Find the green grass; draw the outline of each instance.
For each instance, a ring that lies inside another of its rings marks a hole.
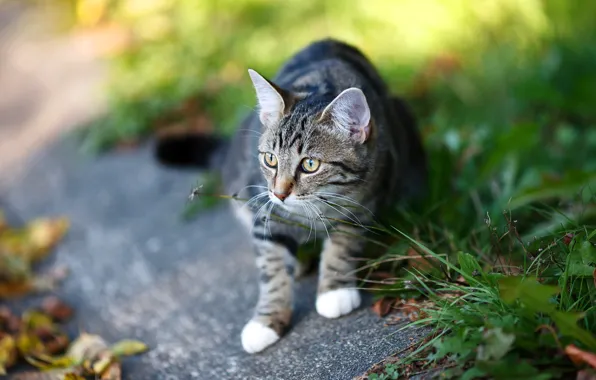
[[[388,266],[398,280],[377,290],[379,296],[429,298],[436,304],[418,324],[430,324],[435,333],[414,350],[390,362],[377,373],[377,378],[405,377],[408,367],[420,372],[443,366],[442,377],[541,378],[568,378],[580,369],[563,354],[568,343],[592,352],[596,351],[596,291],[594,282],[596,230],[596,29],[593,25],[596,3],[560,1],[497,1],[493,2],[382,0],[374,2],[354,1],[347,7],[343,1],[310,2],[292,1],[282,7],[266,0],[174,1],[148,1],[144,11],[127,6],[127,1],[113,3],[108,18],[129,27],[140,43],[112,60],[110,90],[111,112],[85,132],[84,146],[97,152],[122,139],[148,136],[157,126],[206,114],[223,134],[229,133],[256,102],[245,72],[249,66],[271,76],[286,58],[313,39],[330,35],[358,45],[377,65],[391,87],[415,107],[430,162],[429,194],[420,204],[396,207],[383,227],[389,238],[371,248],[383,258],[366,262],[370,270],[380,267],[379,261],[396,261]],[[423,271],[401,264],[409,247],[428,257],[433,269]],[[180,105],[191,101],[195,106],[190,114]]]

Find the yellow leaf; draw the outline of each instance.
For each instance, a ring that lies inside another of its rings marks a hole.
[[[13,337],[7,334],[0,337],[0,374],[6,374],[6,368],[10,367],[16,362],[17,352],[16,348],[16,344]]]
[[[83,333],[71,344],[68,350],[67,355],[71,357],[77,364],[83,363],[86,359],[93,359],[108,348],[107,344],[103,338],[98,335]]]
[[[115,359],[112,355],[108,354],[108,355],[103,354],[99,359],[92,363],[91,367],[94,374],[99,375],[103,373],[110,365]]]
[[[64,369],[72,367],[74,364],[73,359],[67,356],[63,356],[53,357],[48,355],[40,354],[41,355],[29,356],[25,356],[25,358],[29,363],[38,368],[43,370],[56,369]]]
[[[105,372],[101,374],[100,380],[121,380],[121,367],[119,362],[112,362]]]
[[[51,317],[45,314],[38,311],[26,311],[23,315],[22,319],[24,323],[27,328],[34,329],[41,328],[45,328],[50,330],[54,330],[55,325]]]
[[[127,356],[139,354],[145,352],[150,348],[146,344],[140,341],[134,340],[121,340],[110,347],[110,351],[115,355],[119,357],[122,356]]]
[[[39,338],[32,333],[28,332],[23,332],[18,335],[16,343],[19,351],[23,356],[38,355],[43,354],[45,349],[43,344]]]
[[[27,235],[31,250],[29,253],[30,261],[34,262],[39,260],[46,256],[50,249],[54,247],[62,238],[68,229],[69,223],[66,218],[50,219],[43,218],[32,221],[27,227]]]

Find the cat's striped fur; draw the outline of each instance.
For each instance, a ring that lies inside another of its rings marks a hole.
[[[292,283],[298,270],[295,256],[300,244],[316,238],[324,240],[319,269],[319,279],[316,309],[323,317],[334,318],[347,314],[360,305],[360,296],[355,287],[353,257],[362,251],[363,241],[359,236],[366,232],[360,225],[370,225],[376,213],[399,199],[423,188],[426,177],[425,161],[413,118],[400,100],[391,97],[385,84],[371,63],[356,48],[329,38],[312,44],[294,55],[271,82],[250,70],[259,103],[258,110],[245,120],[231,142],[222,172],[227,191],[241,198],[250,198],[248,202],[235,201],[235,212],[251,232],[259,271],[259,299],[253,316],[242,332],[242,343],[245,350],[251,353],[260,351],[277,341],[289,325],[292,313]],[[309,169],[319,165],[312,174],[302,168],[302,159],[308,159]],[[276,161],[274,168],[267,164]]]

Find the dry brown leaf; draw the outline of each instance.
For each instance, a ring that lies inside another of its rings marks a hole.
[[[584,363],[589,365],[594,368],[596,368],[596,354],[590,352],[584,351],[572,344],[565,346],[565,352],[573,362],[577,365]]]
[[[424,272],[430,270],[435,267],[434,266],[435,259],[431,257],[425,256],[420,255],[415,249],[409,248],[407,252],[407,256],[412,257],[408,261],[408,267],[413,269],[417,269]]]
[[[596,371],[585,369],[587,370],[584,370],[578,371],[576,378],[576,380],[596,380]]]
[[[379,316],[379,317],[383,317],[388,314],[391,309],[392,306],[396,299],[383,297],[375,302],[372,307],[373,312]]]
[[[12,380],[86,380],[80,374],[72,370],[66,369],[59,369],[42,372],[25,372],[13,375]]]
[[[395,274],[385,271],[374,271],[376,272],[372,272],[370,276],[370,279],[377,280],[385,280],[390,279],[395,277]]]
[[[63,375],[63,380],[84,380],[86,379],[82,376],[78,374],[73,372],[70,372]]]
[[[32,264],[44,258],[65,234],[69,225],[68,221],[64,218],[51,219],[43,218],[34,220],[22,228],[13,228],[7,225],[0,215],[0,298],[19,296],[36,290],[52,290],[59,279],[52,274],[34,277],[32,271]]]
[[[4,212],[1,209],[0,211],[0,233],[4,230],[8,228],[8,223],[5,216]]]
[[[35,287],[32,281],[27,280],[22,282],[6,283],[0,283],[0,298],[9,298],[21,296],[31,292],[35,289]]]
[[[73,309],[65,303],[55,296],[51,296],[45,298],[42,303],[42,310],[47,314],[53,318],[54,320],[62,322],[65,321],[71,317],[73,313]]]

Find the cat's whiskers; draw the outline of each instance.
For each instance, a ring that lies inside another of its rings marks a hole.
[[[318,201],[331,208],[339,213],[344,216],[352,222],[362,228],[368,231],[372,232],[371,230],[362,223],[354,213],[342,206],[336,203],[332,202],[328,200],[324,200],[319,198]],[[350,216],[341,211],[339,208],[345,209],[348,213],[350,213],[353,217]],[[338,208],[334,207],[335,206],[340,207]]]
[[[250,205],[250,204],[259,200],[264,197],[268,196],[268,191],[264,191],[264,192],[258,194],[252,197],[241,206],[241,209],[245,207],[251,206]]]
[[[329,239],[330,239],[330,235],[327,227],[323,218],[321,210],[315,205],[312,203],[308,201],[305,201],[305,204],[312,208],[312,209],[315,214],[321,221]]]
[[[329,192],[315,192],[314,195],[320,195],[324,197],[331,197],[346,201],[355,205],[369,212],[372,217],[375,218],[375,216],[373,212],[368,208],[360,203],[356,201],[352,198],[347,196]]]
[[[268,210],[265,222],[265,227],[264,225],[265,232],[268,227],[269,229],[269,235],[272,236],[271,229],[270,221],[271,219],[271,215],[272,211],[275,206],[275,203],[270,201],[271,205]]]
[[[259,217],[265,207],[269,205],[270,202],[271,204],[271,200],[268,200],[267,202],[262,205],[261,206],[257,211],[254,217],[253,224],[251,230],[252,231],[253,229],[254,231],[255,225],[259,219]]]
[[[261,137],[263,133],[259,131],[254,130],[246,128],[241,128],[243,129],[238,129],[239,132],[249,132],[253,133],[257,136]]]
[[[313,227],[313,222],[307,209],[304,203],[302,202],[301,201],[300,206],[303,208],[305,216],[304,214],[304,218],[305,217],[308,219],[310,228],[309,229],[309,234],[306,241],[307,243],[310,239]],[[315,240],[316,238],[316,231],[315,233]]]

